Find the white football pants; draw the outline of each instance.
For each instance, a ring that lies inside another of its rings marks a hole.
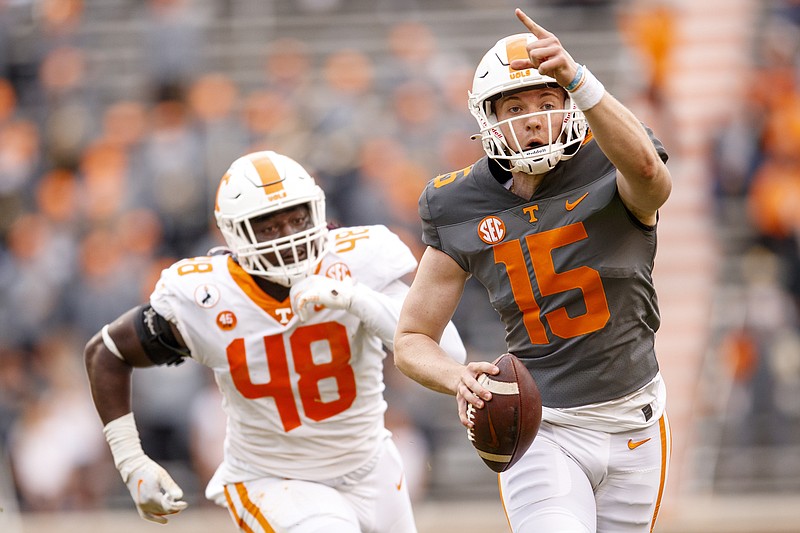
[[[366,465],[347,475],[323,482],[315,482],[274,477],[266,477],[251,481],[226,485],[224,490],[229,511],[240,532],[252,533],[417,533],[401,459],[395,444],[387,437],[382,448]]]
[[[666,414],[647,428],[617,433],[608,433],[571,426],[558,426],[543,421],[537,436],[528,451],[509,471],[499,474],[501,497],[513,533],[649,533],[654,527],[667,477],[671,442],[670,429]]]

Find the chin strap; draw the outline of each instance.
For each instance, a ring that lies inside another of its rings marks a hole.
[[[546,173],[553,169],[560,160],[561,153],[556,154],[550,154],[540,161],[533,163],[523,159],[511,160],[511,171],[518,171],[532,175],[537,175]],[[550,160],[556,158],[551,165]]]

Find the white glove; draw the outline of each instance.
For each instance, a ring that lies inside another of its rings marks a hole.
[[[333,309],[345,310],[359,319],[362,325],[369,333],[378,337],[389,350],[393,349],[393,338],[403,301],[402,299],[408,287],[398,280],[394,283],[400,284],[404,290],[384,293],[372,289],[361,283],[357,283],[350,276],[341,281],[317,275],[302,280],[291,288],[290,297],[293,310],[302,323],[307,321],[317,305]]]
[[[292,307],[301,322],[305,322],[310,317],[315,305],[320,305],[332,309],[350,310],[355,292],[355,282],[349,277],[342,281],[318,275],[313,275],[292,286],[290,296]]]
[[[166,515],[175,514],[186,508],[188,504],[183,500],[183,491],[163,468],[143,453],[132,412],[107,424],[103,430],[112,452],[115,463],[136,505],[139,515],[144,519],[162,524],[167,523]]]

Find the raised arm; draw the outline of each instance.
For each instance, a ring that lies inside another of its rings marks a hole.
[[[529,60],[514,60],[511,64],[514,69],[535,68],[541,73],[555,78],[562,87],[569,88],[574,101],[584,113],[594,138],[602,150],[618,170],[617,182],[621,198],[630,211],[645,224],[655,225],[657,211],[667,199],[671,191],[671,177],[668,169],[659,156],[644,127],[634,114],[604,89],[602,85],[585,67],[579,66],[561,44],[556,36],[540,26],[518,8],[515,15],[538,40],[528,44]]]

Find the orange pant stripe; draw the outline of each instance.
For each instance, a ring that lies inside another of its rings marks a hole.
[[[265,533],[276,533],[270,525],[266,518],[261,512],[257,505],[252,502],[249,497],[244,483],[236,483],[235,486],[240,499],[246,510],[250,512],[263,529]]]
[[[668,432],[668,426],[666,414],[659,419],[659,428],[660,432],[662,456],[661,463],[661,474],[658,494],[651,523],[650,532],[653,532],[660,507],[666,482],[667,472],[667,468],[671,447],[671,432]]]

